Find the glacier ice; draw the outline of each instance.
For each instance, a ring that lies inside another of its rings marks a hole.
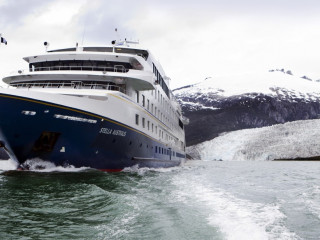
[[[187,148],[188,153],[192,156],[204,160],[242,161],[264,161],[278,159],[286,159],[305,158],[309,157],[320,156],[320,119],[315,120],[309,120],[297,121],[260,128],[239,130],[227,133],[213,139]]]

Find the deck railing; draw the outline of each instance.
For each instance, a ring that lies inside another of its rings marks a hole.
[[[73,81],[75,82],[61,83],[46,82],[28,83],[11,83],[10,85],[14,87],[21,88],[59,88],[80,89],[90,89],[105,90],[118,91],[123,93],[126,94],[125,89],[117,85],[111,84],[91,83],[84,83],[80,81]]]
[[[48,71],[93,71],[110,72],[114,72],[125,73],[129,71],[129,69],[124,67],[123,65],[115,65],[113,66],[106,67],[90,66],[60,66],[40,67],[35,67],[27,69],[24,69],[16,71],[17,73],[22,74],[26,72],[27,71],[31,72]]]

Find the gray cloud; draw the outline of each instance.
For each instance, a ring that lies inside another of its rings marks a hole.
[[[85,32],[85,38],[84,42],[96,42],[105,44],[116,38],[115,29],[117,27],[119,35],[123,38],[129,36],[134,36],[134,33],[127,24],[136,14],[143,14],[143,4],[139,4],[139,2],[129,1],[125,1],[124,4],[112,4],[108,1],[95,1],[96,5],[90,7],[85,9],[79,14],[77,19],[79,27],[77,35],[82,36]]]
[[[318,44],[320,37],[316,30],[320,22],[320,1],[312,0],[201,0],[185,0],[181,1],[163,0],[159,1],[131,0],[112,1],[102,0],[83,0],[75,1],[65,0],[65,5],[62,0],[2,0],[0,7],[0,29],[9,42],[8,46],[1,49],[2,56],[1,69],[11,68],[16,65],[17,56],[24,54],[31,54],[39,50],[44,40],[51,42],[51,47],[67,47],[70,43],[81,42],[82,36],[85,31],[84,45],[108,44],[117,37],[113,29],[118,28],[120,37],[140,38],[142,44],[150,48],[163,63],[165,69],[173,79],[180,79],[185,82],[198,79],[200,74],[204,76],[231,71],[242,71],[248,68],[265,68],[270,66],[281,67],[289,66],[295,73],[297,68],[303,69],[305,75],[312,71],[320,74],[317,61],[319,55]],[[63,13],[56,12],[63,9]]]
[[[45,0],[47,1],[39,0],[8,0],[1,6],[0,7],[0,25],[2,29],[6,29],[5,28],[9,29],[15,27],[21,26],[23,23],[25,18],[31,14],[37,14],[43,7],[52,2],[54,2],[54,0]]]

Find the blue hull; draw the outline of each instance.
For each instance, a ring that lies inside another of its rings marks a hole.
[[[157,168],[162,167],[171,167],[179,165],[185,158],[185,154],[169,148],[147,135],[137,130],[108,118],[77,109],[45,102],[15,96],[0,94],[0,139],[4,144],[10,155],[10,157],[15,159],[22,164],[29,159],[38,158],[52,162],[56,165],[72,165],[76,167],[89,167],[109,171],[120,171],[124,168],[133,166]]]

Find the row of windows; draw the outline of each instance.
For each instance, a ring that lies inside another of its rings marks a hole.
[[[161,107],[162,106],[165,112],[166,113],[163,113],[150,100],[146,98],[144,94],[141,94],[141,105],[153,114],[161,121],[173,128],[177,126],[174,122],[178,122],[179,120],[177,116],[176,117],[175,112],[172,107],[169,103],[162,95],[158,89],[158,91],[154,90],[151,90],[151,95],[153,96],[154,95],[156,100],[157,98],[160,103]],[[140,100],[140,95],[138,91],[136,91],[136,95],[137,99],[136,100],[138,104]]]
[[[155,75],[157,79],[158,84],[160,85],[168,97],[169,98],[170,98],[169,89],[167,85],[163,79],[161,75],[156,67],[154,63],[153,64],[153,72]]]
[[[167,149],[160,147],[155,146],[155,153],[163,154],[166,155],[170,155],[171,153],[171,156],[178,156],[178,154],[181,155],[181,154],[174,152],[176,151],[172,151],[169,149]]]
[[[128,72],[128,70],[133,68],[133,67],[130,63],[122,62],[107,61],[89,60],[58,60],[60,61],[55,61],[37,62],[30,64],[29,65],[30,70],[33,71],[47,71],[51,70],[52,71],[57,70],[55,71],[64,70],[76,70],[81,71],[79,70],[94,71],[101,71],[124,72]]]
[[[147,127],[149,131],[150,130],[150,126],[152,126],[151,127],[152,132],[154,132],[154,125],[153,123],[150,125],[150,122],[148,119],[147,123]],[[135,121],[136,125],[139,125],[139,116],[137,113],[135,116]],[[146,126],[146,122],[145,118],[142,118],[142,127],[145,128]],[[155,132],[157,133],[157,126],[155,126],[155,130],[156,130]]]
[[[166,141],[174,141],[174,138],[170,136],[167,134],[164,135],[164,131],[160,129],[158,132],[158,127],[156,126],[148,120],[146,121],[147,120],[143,117],[142,116],[141,123],[143,128],[146,128],[153,133],[158,134],[159,131],[159,138],[160,138],[164,139],[164,136]],[[140,121],[140,117],[137,113],[135,116],[135,122],[139,127]]]
[[[86,51],[91,52],[112,52],[129,54],[138,55],[146,59],[146,61],[149,55],[148,51],[139,49],[125,48],[115,47],[117,48],[111,47],[83,47],[83,51],[86,52]],[[64,49],[60,49],[47,51],[50,52],[62,52],[71,51],[75,51],[78,49],[74,48],[68,48]]]
[[[150,131],[151,129],[151,132],[155,132],[157,135],[158,131],[158,127],[156,125],[155,127],[153,123],[150,124],[150,123],[149,119],[147,122],[145,118],[142,118],[141,123],[142,123],[142,127],[144,128],[148,127],[146,128]],[[140,122],[139,124],[140,118],[138,114],[136,114],[135,117],[135,121],[136,125],[138,125],[139,127]],[[159,137],[162,137],[163,139],[163,131],[159,130]]]
[[[171,150],[171,149],[162,148],[162,147],[155,146],[155,153],[160,154],[162,154],[170,156],[170,155],[173,156],[181,158],[185,158],[185,155]],[[112,143],[114,144],[117,143],[117,139],[115,138],[113,138],[111,142]],[[132,145],[134,143],[133,141],[129,141],[129,145]],[[139,143],[139,146],[140,148],[144,146],[143,145],[142,143]],[[149,145],[146,145],[146,148],[150,148],[149,147]],[[150,147],[152,150],[153,148],[153,146]]]

